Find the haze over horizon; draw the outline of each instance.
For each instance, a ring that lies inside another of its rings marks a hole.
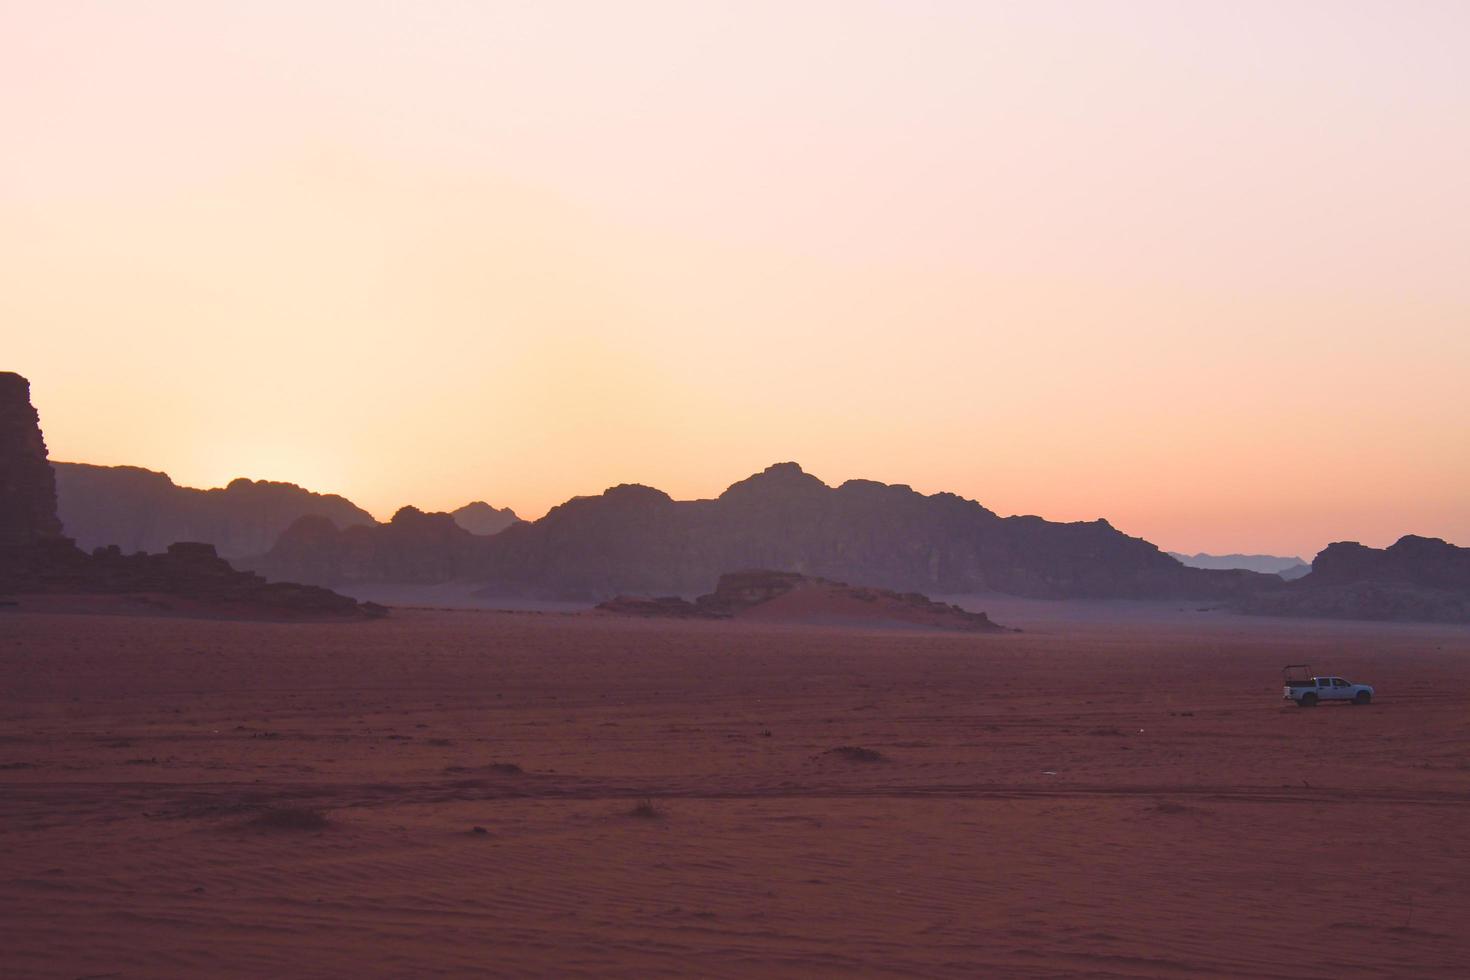
[[[1410,532],[1469,544],[1470,192],[1470,7],[1457,3],[1276,5],[864,3],[421,5],[402,9],[335,2],[215,6],[160,3],[0,5],[0,262],[4,368],[29,376],[53,460],[146,466],[200,488],[248,475],[343,494],[383,519],[402,504],[445,510],[479,498],[532,518],[572,496],[637,481],[682,498],[707,497],[776,461],[793,460],[831,485],[861,477],[968,496],[999,513],[1110,522],[1169,551],[1311,556],[1334,539],[1383,546]]]

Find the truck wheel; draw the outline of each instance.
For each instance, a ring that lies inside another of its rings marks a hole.
[[[1369,692],[1363,691],[1357,693],[1353,700],[1353,704],[1361,706],[1370,705],[1372,696]]]
[[[1298,702],[1299,707],[1305,708],[1316,707],[1318,700],[1318,696],[1313,693],[1309,693],[1302,696]]]

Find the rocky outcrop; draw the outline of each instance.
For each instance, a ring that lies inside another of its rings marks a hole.
[[[821,579],[814,579],[795,573],[766,570],[749,570],[722,575],[713,592],[699,597],[696,601],[697,605],[716,614],[733,615],[790,593],[794,590],[815,585],[848,588],[845,583],[836,583]]]
[[[1470,548],[1458,547],[1442,540],[1409,535],[1385,549],[1370,548],[1351,541],[1331,544],[1314,559],[1311,573],[1272,592],[1248,597],[1238,605],[1243,611],[1271,615],[1376,620],[1401,620],[1470,623]]]
[[[321,587],[288,582],[268,582],[260,575],[236,570],[207,543],[176,542],[160,554],[137,553],[129,555],[114,547],[96,549],[85,563],[58,570],[46,577],[46,591],[115,593],[178,598],[194,602],[186,608],[222,613],[245,610],[286,618],[330,616],[375,618],[387,614],[386,608],[373,603],[363,603]]]
[[[1407,535],[1386,549],[1369,548],[1355,542],[1332,543],[1314,559],[1311,576],[1302,583],[1307,587],[1365,581],[1393,581],[1429,588],[1470,593],[1470,548],[1457,547],[1441,539]]]
[[[993,623],[986,614],[967,611],[957,606],[936,602],[923,595],[847,584],[780,571],[756,570],[721,575],[715,590],[691,602],[676,596],[652,598],[621,596],[598,605],[599,612],[648,618],[703,619],[747,619],[774,622],[864,626],[899,626],[972,632],[999,632],[1005,629]]]
[[[1188,567],[1223,570],[1240,569],[1276,575],[1287,581],[1302,577],[1311,571],[1311,566],[1298,557],[1285,557],[1269,555],[1249,555],[1241,554],[1215,555],[1204,553],[1189,555],[1172,552],[1166,553]]]
[[[215,615],[263,615],[275,618],[374,617],[387,613],[380,605],[364,604],[321,588],[291,583],[267,583],[261,576],[238,571],[218,555],[212,543],[172,542],[162,554],[126,553],[116,546],[98,548],[89,554],[63,535],[56,513],[54,482],[37,416],[29,400],[29,384],[17,375],[0,373],[0,517],[0,592],[127,595],[184,602],[183,608],[163,603],[163,609]]]
[[[946,493],[923,495],[906,486],[855,480],[831,488],[793,463],[781,463],[736,484],[715,500],[675,501],[661,491],[638,485],[617,486],[598,496],[574,498],[535,522],[515,524],[489,540],[477,564],[487,594],[594,600],[619,594],[692,595],[708,590],[727,568],[767,568],[841,581],[859,581],[902,592],[953,594],[993,591],[1032,597],[1226,598],[1281,585],[1280,578],[1249,572],[1187,568],[1148,542],[1122,534],[1105,521],[1057,523],[1030,516],[1002,518],[973,501]]]
[[[56,515],[56,487],[37,413],[31,403],[29,382],[22,376],[9,372],[0,372],[0,547],[22,547],[62,535],[62,527]]]
[[[647,597],[637,596],[617,596],[596,605],[596,612],[645,618],[696,619],[728,619],[731,615],[705,608],[695,603],[678,596]]]
[[[473,534],[484,536],[494,535],[521,520],[511,508],[496,508],[482,501],[476,501],[450,512],[451,516],[458,525]]]
[[[331,586],[366,583],[433,584],[472,577],[480,566],[486,538],[473,535],[446,513],[425,513],[413,507],[403,507],[387,524],[338,528],[324,517],[302,517],[290,526],[266,554],[241,561],[244,565],[272,579],[289,579]]]
[[[341,496],[315,493],[289,483],[236,479],[223,488],[197,489],[175,485],[167,474],[129,466],[100,466],[76,463],[55,463],[58,513],[67,533],[86,549],[117,544],[124,552],[159,551],[174,541],[200,541],[214,544],[219,554],[229,559],[261,554],[272,547],[282,532],[300,517],[311,515],[323,517],[339,528],[377,523],[371,515]]]

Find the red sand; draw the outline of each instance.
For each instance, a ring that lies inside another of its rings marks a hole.
[[[279,624],[0,611],[0,832],[0,972],[9,977],[326,976],[467,974],[1093,976],[1465,976],[1470,955],[1470,630],[1298,623],[1203,615],[1150,618],[1102,605],[1046,624],[1039,606],[992,611],[1024,635],[869,632],[506,613],[401,611],[381,623]],[[1379,686],[1380,704],[1301,711],[1280,703],[1279,665],[1300,661]],[[829,753],[844,745],[880,752],[874,763]],[[630,815],[645,797],[657,815]]]

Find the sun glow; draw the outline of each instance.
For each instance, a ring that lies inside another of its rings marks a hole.
[[[0,302],[6,366],[31,377],[56,459],[145,465],[197,486],[246,475],[343,493],[381,517],[405,503],[441,509],[479,498],[534,516],[569,496],[632,480],[702,497],[775,460],[796,459],[831,483],[860,476],[971,495],[998,511],[1097,518],[1177,550],[1312,552],[1333,538],[1385,544],[1407,530],[1470,541],[1470,409],[1467,405],[1470,222],[1452,220],[1470,208],[1470,75],[1449,39],[1466,36],[1466,8],[1430,5],[1384,31],[1385,6],[1205,8],[1147,4],[1051,5],[697,4],[371,7],[329,3],[224,7],[171,3],[89,8],[84,18],[47,4],[0,11],[0,103],[9,152],[0,157]]]

